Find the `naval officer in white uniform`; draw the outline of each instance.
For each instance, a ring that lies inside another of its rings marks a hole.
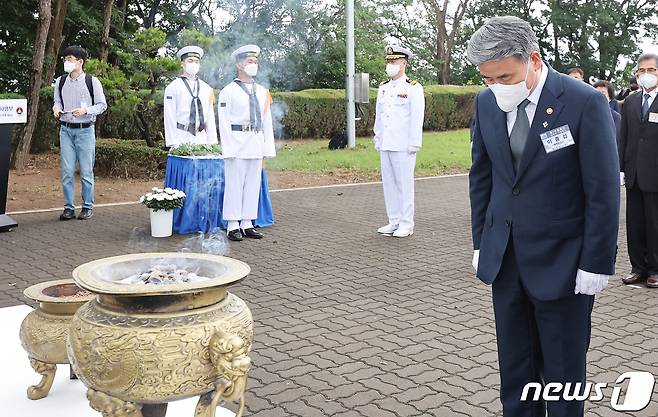
[[[409,79],[406,75],[406,68],[413,54],[408,50],[399,46],[387,46],[386,51],[386,72],[390,79],[379,86],[376,105],[376,117],[374,127],[374,141],[376,150],[380,151],[381,170],[388,224],[378,229],[381,234],[397,237],[406,237],[412,235],[414,230],[414,173],[417,153],[422,146],[422,139],[425,103],[423,88],[418,82]]]
[[[223,205],[223,218],[228,222],[227,235],[230,240],[240,241],[244,238],[261,239],[264,235],[254,229],[252,221],[257,219],[263,158],[276,156],[272,123],[271,105],[272,99],[268,89],[256,83],[254,79],[258,71],[258,56],[261,49],[255,45],[246,45],[235,50],[231,55],[231,59],[235,61],[238,73],[238,77],[221,90],[218,99],[218,115],[220,136],[225,166],[225,189]]]
[[[200,67],[200,60],[205,52],[198,46],[187,46],[177,51],[177,57],[181,60],[182,74],[174,80],[166,87],[164,95],[164,117],[166,146],[175,147],[185,143],[210,145],[218,143],[214,111],[215,91],[206,83],[197,77]]]

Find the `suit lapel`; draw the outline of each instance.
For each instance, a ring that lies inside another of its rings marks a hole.
[[[486,113],[479,119],[483,122],[482,131],[486,133],[487,143],[491,150],[490,158],[494,158],[501,163],[511,182],[514,180],[514,169],[509,144],[509,138],[507,126],[507,115],[497,105],[494,94],[488,90],[488,94],[483,96],[486,101],[481,103],[478,109]],[[494,152],[497,148],[498,152]]]
[[[516,176],[516,183],[520,179],[539,149],[543,147],[543,145],[539,135],[554,128],[554,126],[564,105],[558,98],[562,94],[563,90],[562,84],[557,73],[551,67],[547,65],[548,73],[534,116],[525,148],[521,160],[519,169]]]
[[[635,119],[639,122],[642,122],[642,102],[643,98],[641,93],[634,93],[634,95],[627,97],[624,104],[629,106],[628,112],[629,116]]]

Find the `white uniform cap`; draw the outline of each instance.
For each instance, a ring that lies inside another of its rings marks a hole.
[[[235,61],[240,61],[248,57],[257,57],[260,53],[261,49],[257,45],[249,44],[251,45],[246,45],[239,48],[234,51],[231,55],[231,59]]]
[[[392,59],[405,58],[409,60],[413,57],[413,53],[409,50],[403,47],[395,45],[388,45],[385,51],[386,55],[386,59]]]
[[[194,56],[199,58],[203,58],[204,53],[203,49],[197,46],[185,46],[178,51],[176,55],[181,61],[189,56]]]

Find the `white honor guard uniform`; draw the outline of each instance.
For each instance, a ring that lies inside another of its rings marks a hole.
[[[379,233],[405,238],[413,233],[414,225],[414,174],[416,159],[416,153],[422,145],[422,139],[425,101],[423,89],[421,85],[402,74],[398,79],[385,81],[379,86],[376,105],[376,117],[374,127],[374,136],[375,148],[380,152],[382,181],[389,224],[379,229]],[[406,49],[398,46],[388,46],[386,50],[386,59],[390,62],[403,58],[408,61],[413,54]]]
[[[185,143],[210,145],[218,143],[214,110],[215,100],[215,90],[195,75],[183,74],[171,82],[166,88],[164,94],[164,118],[166,146],[175,147]],[[202,58],[203,50],[196,46],[187,46],[178,51],[177,56],[182,61],[189,57]]]
[[[238,229],[238,221],[242,222],[239,227],[244,231],[253,228],[251,221],[257,218],[262,169],[262,161],[264,157],[274,157],[276,153],[273,133],[271,107],[272,99],[268,89],[254,82],[244,82],[237,78],[220,91],[218,99],[218,118],[220,136],[224,160],[225,188],[223,207],[223,219],[229,222],[227,232]],[[254,45],[247,45],[233,52],[231,56],[238,65],[248,58],[258,56],[260,48]]]

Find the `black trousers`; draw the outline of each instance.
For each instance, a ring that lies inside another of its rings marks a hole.
[[[591,314],[595,296],[575,295],[552,301],[543,301],[533,298],[523,286],[517,264],[513,243],[510,239],[499,275],[494,282],[492,290],[496,327],[501,384],[500,395],[504,417],[545,417],[547,408],[549,417],[582,417],[584,413],[584,403],[580,401],[561,401],[554,402],[532,401],[534,390],[530,390],[528,400],[522,402],[521,397],[525,384],[535,381],[544,385],[550,382],[573,383],[586,383],[586,357],[591,334]]]
[[[626,190],[627,201],[626,214],[627,238],[628,249],[630,260],[632,267],[632,272],[653,275],[658,274],[658,193],[650,193],[641,191],[637,185],[632,188]]]

